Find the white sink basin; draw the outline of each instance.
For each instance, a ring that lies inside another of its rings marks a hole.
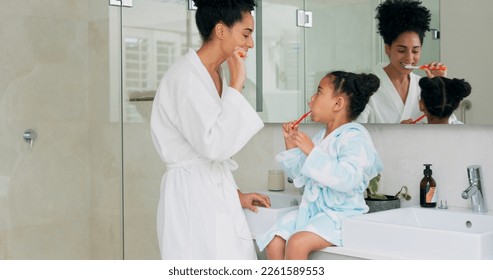
[[[445,210],[431,208],[413,207],[409,208],[403,208],[373,213],[343,219],[342,231],[343,247],[361,250],[368,250],[407,259],[493,259],[493,217],[492,213],[479,214],[467,209],[449,209]]]
[[[281,216],[290,211],[296,209],[301,202],[301,194],[282,191],[284,192],[259,191],[258,193],[266,195],[270,197],[271,204],[271,208],[259,207],[258,208],[259,211],[256,213],[247,209],[244,210],[249,227],[253,238],[258,235],[266,232]]]

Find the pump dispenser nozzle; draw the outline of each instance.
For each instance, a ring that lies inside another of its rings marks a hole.
[[[432,171],[431,168],[432,164],[424,164],[425,168],[423,172],[424,175],[426,176],[430,176],[432,175]]]

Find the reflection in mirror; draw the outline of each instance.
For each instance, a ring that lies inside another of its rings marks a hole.
[[[153,99],[162,76],[175,61],[191,49],[198,50],[202,43],[195,21],[195,10],[188,6],[194,3],[187,0],[142,0],[135,2],[132,8],[124,10],[121,34],[123,62],[124,98],[123,118],[127,122],[147,122],[150,115],[150,105]],[[257,103],[256,96],[256,53],[255,48],[249,51],[245,61],[247,73],[247,80],[244,86],[243,95],[255,108]],[[112,93],[111,119],[115,121],[119,120],[119,88],[113,88]],[[116,26],[110,30],[111,43],[119,42],[120,31]],[[110,58],[117,62],[120,58],[117,53],[112,53]],[[225,77],[229,79],[229,73],[225,62],[223,68]],[[115,13],[110,16],[117,17],[120,15]],[[116,46],[110,50],[117,50],[120,48]]]
[[[259,2],[256,15],[256,33],[262,37],[256,43],[261,52],[261,58],[257,60],[258,65],[257,78],[257,89],[262,97],[262,109],[259,113],[265,123],[279,123],[293,120],[303,113],[305,108],[305,99],[303,87],[304,83],[304,56],[305,52],[303,40],[304,28],[297,26],[296,17],[297,11],[303,9],[303,0],[264,0]]]
[[[457,118],[466,124],[481,125],[493,125],[491,114],[491,104],[493,104],[493,94],[491,94],[491,83],[487,76],[493,63],[493,53],[490,49],[493,42],[493,37],[488,35],[489,29],[493,24],[493,18],[490,14],[493,9],[493,1],[482,0],[474,1],[450,0],[434,2],[438,3],[432,6],[426,0],[422,2],[435,14],[433,7],[436,7],[438,18],[440,39],[436,41],[427,33],[424,43],[421,62],[441,61],[447,65],[447,77],[464,79],[471,84],[472,92],[467,98],[463,100],[458,108],[454,113]],[[427,57],[429,53],[426,44],[438,42],[437,49],[437,57]],[[431,29],[435,26],[433,22],[436,17],[432,16]]]
[[[437,14],[439,4],[438,0],[428,0],[423,2],[415,1],[384,1],[380,3],[375,11],[377,32],[383,41],[383,52],[382,56],[385,60],[376,65],[372,72],[380,78],[380,88],[371,98],[366,108],[356,121],[363,123],[414,123],[419,122],[426,123],[427,119],[420,118],[423,114],[419,107],[420,91],[419,80],[425,75],[441,76],[446,75],[446,70],[438,70],[424,71],[419,68],[413,72],[405,66],[416,66],[429,63],[433,61],[439,61],[439,53],[428,62],[424,59],[430,59],[430,55],[433,51],[438,52],[438,32],[429,32],[428,30],[439,30],[437,24],[439,16]]]
[[[263,110],[259,113],[265,122],[282,122],[296,119],[306,111],[307,100],[315,90],[316,83],[326,71],[338,69],[359,72],[369,72],[380,61],[387,62],[381,38],[376,29],[375,8],[382,0],[262,0],[262,25],[256,27],[255,33],[261,33],[262,42],[255,42],[255,48],[262,48],[258,51],[250,50],[246,61],[248,81],[243,92],[254,108],[258,106],[257,93],[265,93],[261,102]],[[493,1],[480,0],[474,1],[450,0],[422,0],[424,6],[428,7],[432,14],[430,28],[439,30],[440,40],[433,40],[433,32],[426,33],[420,62],[443,61],[448,67],[447,76],[451,78],[463,78],[471,83],[472,93],[461,105],[455,113],[459,120],[465,120],[465,124],[493,124],[493,119],[489,115],[489,104],[493,104],[491,88],[485,76],[493,64],[493,54],[489,49],[493,41],[486,28],[493,25],[493,20],[487,12],[493,10]],[[187,9],[187,1],[163,0],[144,0],[136,2],[133,8],[125,10],[125,20],[123,24],[125,69],[125,120],[130,121],[145,121],[148,116],[139,109],[147,102],[139,102],[134,100],[150,100],[155,92],[159,77],[170,63],[189,48],[196,48],[201,44],[194,20],[194,12]],[[305,28],[296,26],[296,12],[299,8],[313,11],[313,27]],[[119,88],[111,89],[111,120],[119,120]],[[119,29],[110,27],[111,44],[119,43]],[[261,63],[263,86],[257,83],[257,67]],[[110,59],[118,61],[119,55],[111,54]],[[423,75],[423,71],[415,70],[416,74]],[[257,53],[261,53],[262,57],[257,57]]]
[[[111,65],[119,66],[118,62],[120,58],[119,52],[120,48],[117,44],[121,43],[123,79],[123,118],[125,122],[145,122],[149,120],[150,114],[150,105],[153,99],[160,80],[169,67],[181,56],[187,52],[189,48],[197,49],[202,43],[195,24],[195,11],[188,10],[188,1],[164,0],[160,1],[150,0],[134,1],[134,6],[123,10],[121,31],[117,25],[110,26],[110,44],[114,44],[110,49],[110,55]],[[120,105],[119,87],[112,87],[111,92],[110,120],[117,122],[120,118]],[[110,8],[110,18],[115,19],[111,22],[118,23],[119,14],[117,10]],[[111,71],[111,75],[120,75],[119,71]],[[112,77],[113,80],[119,77]]]
[[[319,81],[327,72],[339,70],[354,72],[370,72],[373,68],[382,58],[381,50],[382,48],[380,36],[376,33],[375,10],[381,0],[352,0],[348,1],[332,0],[328,1],[316,0],[305,0],[305,9],[313,12],[314,21],[313,28],[305,28],[305,63],[306,67],[305,80],[305,87],[306,97],[304,106],[316,90]]]

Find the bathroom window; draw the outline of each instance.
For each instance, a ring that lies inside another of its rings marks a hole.
[[[128,92],[135,91],[139,91],[147,89],[150,81],[149,79],[150,77],[149,72],[153,71],[149,67],[150,62],[149,58],[150,54],[149,49],[149,39],[145,38],[133,37],[125,37],[125,64],[126,88]]]
[[[138,109],[136,102],[147,101],[152,101],[162,76],[183,52],[182,36],[177,33],[148,29],[129,28],[124,28],[123,33],[124,37],[123,56],[124,61],[123,66],[125,86],[125,120],[131,122],[140,122],[145,120],[145,116],[142,116]]]
[[[124,29],[124,62],[125,84],[127,93],[138,92],[142,92],[152,90],[156,90],[162,76],[182,53],[181,35],[175,33],[151,30],[127,28]]]

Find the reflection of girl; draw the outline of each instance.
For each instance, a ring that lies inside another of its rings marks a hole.
[[[293,122],[283,124],[283,134],[285,139],[286,151],[279,153],[276,158],[287,175],[294,180],[296,187],[305,187],[300,208],[288,213],[266,233],[256,238],[260,251],[265,248],[268,259],[306,259],[310,252],[330,246],[341,246],[341,218],[366,213],[368,208],[364,201],[363,192],[372,178],[382,171],[383,167],[368,132],[362,125],[352,122],[361,112],[379,85],[379,80],[375,75],[359,74],[337,71],[328,74],[320,81],[317,92],[313,95],[309,104],[312,120],[327,125],[312,140],[305,134],[299,131],[297,125],[293,127]]]
[[[248,50],[253,48],[254,21],[251,12],[255,5],[255,0],[232,0],[228,1],[194,0],[197,7],[196,22],[204,43],[198,51],[191,50],[170,67],[161,80],[152,108],[151,127],[154,144],[159,154],[167,166],[167,171],[163,177],[157,214],[157,227],[161,256],[165,259],[256,259],[255,249],[242,207],[249,208],[255,211],[257,205],[270,205],[268,198],[255,193],[243,194],[237,188],[232,172],[238,165],[231,159],[263,126],[262,121],[241,93],[246,77],[244,58]],[[220,67],[227,60],[231,81],[227,84]]]
[[[469,83],[462,79],[450,79],[443,77],[427,78],[425,77],[420,80],[419,84],[421,88],[421,99],[419,103],[420,110],[425,113],[430,124],[463,124],[459,121],[449,122],[449,118],[458,107],[461,101],[471,93],[471,87]]]
[[[418,1],[387,0],[377,7],[378,30],[384,41],[385,51],[391,63],[385,64],[379,64],[373,72],[379,77],[381,84],[380,88],[371,98],[365,110],[356,121],[364,123],[405,123],[422,116],[418,104],[420,89],[418,85],[420,77],[404,67],[406,65],[418,65],[421,53],[425,32],[429,30],[429,25],[431,18],[430,11]],[[436,76],[446,76],[446,70],[431,70],[425,69],[426,74],[429,78]],[[444,67],[443,63],[433,62],[426,65],[432,68]]]

